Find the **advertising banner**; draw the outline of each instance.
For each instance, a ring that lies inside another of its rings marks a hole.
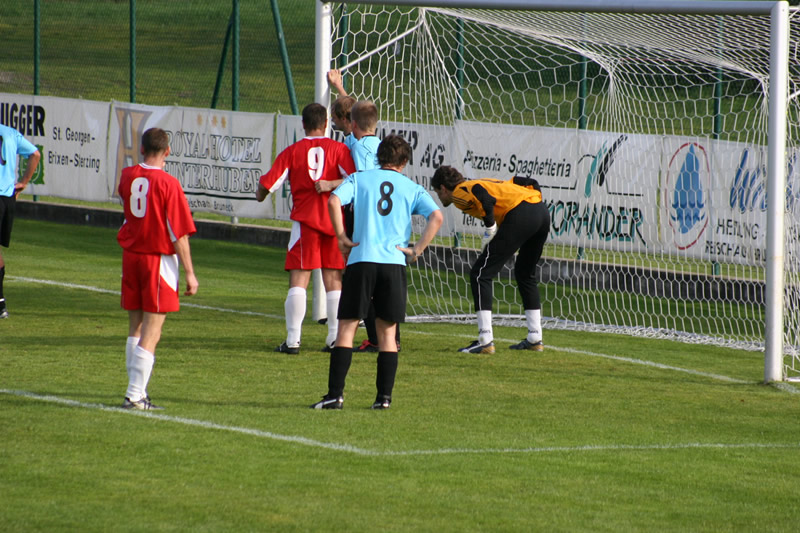
[[[181,107],[159,107],[117,102],[112,102],[108,137],[108,154],[113,164],[112,191],[116,192],[116,185],[121,169],[141,161],[140,142],[142,133],[151,127],[161,127],[169,135],[171,152],[164,170],[180,180],[192,210],[232,216],[261,218],[273,216],[269,202],[259,204],[255,198],[259,178],[271,166],[274,123],[274,115]]]
[[[664,164],[662,168],[661,207],[662,232],[665,252],[680,251],[687,256],[719,263],[750,264],[764,264],[766,260],[767,210],[767,155],[765,147],[742,143],[699,139],[692,141],[679,137],[664,137]],[[800,235],[800,221],[797,217],[800,197],[800,154],[795,150],[787,152],[785,201],[789,235]],[[797,245],[787,247],[785,251],[788,256],[797,255]]]
[[[40,163],[26,193],[92,201],[108,201],[110,197],[107,176],[109,166],[106,155],[106,143],[110,104],[106,103],[53,97],[9,94],[0,93],[0,122],[21,132],[25,138],[37,146],[41,154]],[[22,173],[25,160],[18,168]]]
[[[403,136],[412,146],[412,158],[403,173],[432,193],[429,182],[436,169],[445,164],[458,168],[468,179],[525,177],[538,179],[551,215],[550,243],[607,250],[676,254],[717,263],[762,264],[766,261],[767,147],[755,144],[676,136],[647,135],[457,121],[453,126],[420,125],[380,121],[377,133],[380,138],[393,133]],[[180,181],[193,210],[237,217],[289,219],[292,204],[288,181],[262,204],[254,200],[259,178],[272,166],[273,134],[278,152],[305,136],[300,117],[177,107],[162,107],[116,102],[106,103],[62,98],[0,93],[0,122],[17,129],[39,148],[43,158],[26,193],[101,202],[114,199],[121,168],[141,162],[141,134],[154,125],[168,131],[171,152],[164,169]],[[787,184],[786,197],[788,243],[800,243],[800,150],[789,149],[786,160]],[[439,235],[483,232],[482,222],[452,208],[444,209],[445,221]],[[800,244],[788,244],[785,253],[790,258],[800,254]],[[413,221],[416,232],[425,224],[422,219]],[[332,131],[332,138],[343,140],[342,132]]]
[[[455,166],[468,178],[488,177],[508,180],[517,175],[536,179],[541,185],[543,197],[551,212],[551,227],[550,242],[576,246],[643,251],[656,251],[660,246],[658,239],[658,214],[656,203],[661,152],[660,137],[552,128],[513,126],[462,121],[456,126],[459,152],[446,163]],[[482,223],[464,214],[459,223],[458,230],[473,233],[482,231]]]

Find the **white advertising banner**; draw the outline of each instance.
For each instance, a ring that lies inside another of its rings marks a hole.
[[[40,164],[26,193],[92,201],[108,201],[110,197],[107,176],[109,166],[106,154],[107,131],[110,105],[106,103],[45,96],[21,95],[0,93],[0,122],[21,132],[23,136],[37,146],[41,154]]]
[[[452,127],[379,122],[378,137],[399,133],[411,144],[414,156],[403,173],[430,191],[430,179],[437,168],[444,164],[455,166],[469,179],[488,177],[504,179],[520,176],[538,179],[551,215],[550,243],[622,251],[677,254],[718,263],[764,264],[766,252],[766,148],[760,145],[674,136],[644,135],[457,121]],[[176,107],[160,107],[116,102],[108,103],[51,97],[0,93],[0,122],[17,129],[40,149],[42,160],[27,193],[102,202],[114,199],[121,169],[141,161],[140,142],[143,131],[156,125],[169,133],[171,151],[165,170],[179,179],[193,210],[240,217],[289,219],[292,204],[288,182],[262,204],[254,200],[259,178],[272,166],[273,134],[278,152],[305,136],[300,117]],[[800,150],[788,152],[786,203],[789,236],[800,236]],[[448,207],[440,235],[483,232],[482,222]],[[800,254],[799,244],[786,248],[788,257]],[[425,221],[415,220],[414,230],[419,231]],[[342,141],[342,132],[333,131],[332,137]]]
[[[467,178],[490,177],[506,179],[519,175],[538,179],[551,214],[550,243],[623,251],[677,254],[711,262],[747,264],[764,264],[766,257],[766,147],[751,144],[674,136],[641,135],[461,122],[457,127],[459,156],[444,163],[459,166]],[[800,208],[800,153],[796,150],[787,154],[787,212],[796,214]],[[458,231],[482,232],[480,222],[465,215],[458,223]],[[800,218],[790,215],[788,232],[800,236]],[[800,254],[800,249],[786,249],[787,256]]]
[[[666,251],[680,250],[692,257],[720,263],[762,264],[766,261],[767,203],[767,155],[764,147],[741,143],[707,140],[688,141],[684,138],[666,137],[664,141],[665,165],[663,171],[666,177],[662,186],[662,227]],[[786,197],[788,232],[797,236],[800,222],[790,213],[796,213],[800,196],[799,154],[795,151],[787,154],[786,180],[787,184]],[[787,255],[795,255],[798,251],[790,246],[786,251]]]
[[[537,179],[541,186],[544,200],[550,208],[551,220],[550,242],[578,246],[643,251],[658,250],[658,214],[655,202],[661,158],[659,137],[561,129],[461,122],[457,126],[459,153],[444,163],[455,166],[468,178],[490,177],[504,179],[520,176]],[[458,230],[474,233],[482,231],[482,222],[464,214]]]
[[[159,107],[117,102],[113,102],[108,137],[109,157],[114,163],[113,192],[122,168],[141,161],[140,144],[142,133],[152,127],[161,127],[169,135],[171,152],[164,169],[180,181],[192,210],[241,217],[272,217],[271,206],[266,202],[259,204],[255,198],[259,178],[271,166],[274,123],[274,115],[181,107]]]

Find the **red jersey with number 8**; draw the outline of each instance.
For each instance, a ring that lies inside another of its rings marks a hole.
[[[335,235],[328,211],[328,200],[331,192],[318,193],[315,188],[315,182],[322,180],[334,180],[343,179],[356,171],[350,151],[344,144],[326,137],[306,137],[289,146],[278,155],[269,171],[260,178],[260,184],[272,193],[280,187],[287,178],[289,179],[293,205],[290,216],[291,220],[305,224],[328,235]]]
[[[124,207],[125,221],[117,234],[117,240],[124,250],[135,253],[171,255],[176,253],[172,242],[182,237],[196,233],[196,229],[188,203],[178,180],[161,169],[143,164],[139,164],[122,170],[118,191]]]

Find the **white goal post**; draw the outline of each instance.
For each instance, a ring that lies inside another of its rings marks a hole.
[[[315,98],[330,103],[327,70],[340,67],[351,95],[375,101],[380,113],[379,135],[398,131],[411,142],[415,157],[406,174],[426,187],[439,164],[453,165],[469,178],[526,176],[538,179],[551,213],[551,233],[541,266],[544,327],[622,333],[765,351],[765,382],[800,377],[800,104],[800,21],[786,1],[622,0],[459,0],[317,1]],[[422,267],[409,269],[409,315],[422,320],[474,320],[468,277],[480,225],[450,207],[438,240]],[[521,324],[522,310],[510,268],[495,285],[496,315],[511,324]]]

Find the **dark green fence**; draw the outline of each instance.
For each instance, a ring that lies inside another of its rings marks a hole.
[[[300,107],[313,99],[315,2],[309,0],[1,0],[0,33],[3,39],[4,56],[0,62],[0,92],[57,96],[104,101],[115,100],[155,105],[176,105],[246,111],[293,113],[292,99],[284,69],[274,11],[279,11],[297,101]],[[238,10],[238,25],[234,16]]]

